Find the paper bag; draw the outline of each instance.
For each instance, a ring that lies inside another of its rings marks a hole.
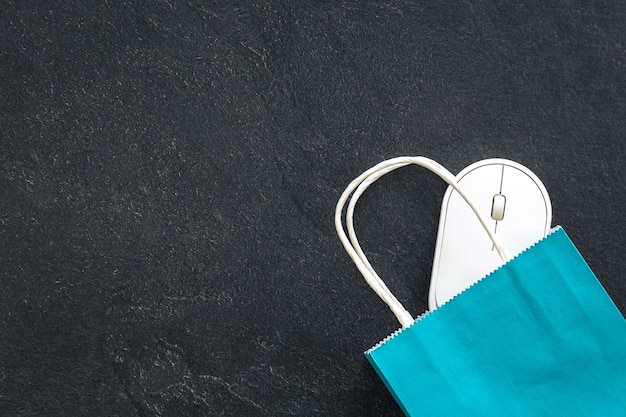
[[[409,416],[569,416],[626,416],[626,321],[589,268],[562,228],[558,228],[547,237],[439,308],[427,314],[410,326],[391,336],[367,352],[366,356],[404,411]]]
[[[424,157],[400,157],[385,161],[371,168],[352,181],[340,198],[335,213],[335,223],[340,240],[369,285],[392,310],[403,327],[364,354],[408,417],[563,416],[626,416],[626,321],[562,228],[556,228],[546,237],[513,259],[490,228],[486,219],[463,191],[452,174],[436,162]],[[437,174],[459,193],[473,210],[503,261],[504,265],[432,312],[414,320],[375,272],[359,245],[352,221],[355,204],[364,190],[382,175],[409,164],[418,164]],[[351,194],[351,199],[346,212],[347,235],[343,229],[342,211]]]

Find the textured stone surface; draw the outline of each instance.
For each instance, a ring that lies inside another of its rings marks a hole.
[[[555,222],[564,226],[622,312],[626,311],[624,189],[626,106],[626,7],[614,2],[511,3],[382,1],[350,2],[105,1],[95,5],[80,1],[30,2],[3,0],[0,9],[0,414],[10,416],[401,416],[401,412],[361,354],[398,327],[393,316],[363,282],[336,238],[332,217],[337,197],[352,178],[382,159],[400,155],[426,155],[457,171],[481,158],[504,157],[521,162],[542,178],[552,197]],[[356,220],[362,244],[383,278],[412,312],[424,311],[443,183],[421,168],[406,168],[383,179],[362,198]]]

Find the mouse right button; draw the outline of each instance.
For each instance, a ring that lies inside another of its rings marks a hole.
[[[517,254],[547,234],[551,221],[551,206],[543,186],[539,181],[519,169],[509,166],[505,166],[502,184],[502,194],[507,196],[506,207],[506,217],[498,223],[497,233],[503,243],[513,254]]]

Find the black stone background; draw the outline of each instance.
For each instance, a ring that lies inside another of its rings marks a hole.
[[[399,327],[394,317],[363,281],[336,238],[333,223],[334,205],[350,179],[383,159],[401,155],[427,155],[455,171],[486,157],[507,157],[528,166],[545,182],[554,203],[554,223],[564,226],[622,312],[626,311],[624,188],[626,112],[626,4],[612,1],[337,1],[38,1],[0,1],[0,416],[401,416],[401,412],[361,353]],[[425,310],[443,183],[424,169],[413,166],[389,175],[371,188],[358,207],[357,228],[369,258],[400,299],[415,313]]]

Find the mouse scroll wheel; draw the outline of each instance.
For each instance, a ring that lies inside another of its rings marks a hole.
[[[493,220],[500,221],[503,219],[505,210],[506,201],[506,197],[501,194],[497,194],[493,196],[492,205],[491,216]]]

